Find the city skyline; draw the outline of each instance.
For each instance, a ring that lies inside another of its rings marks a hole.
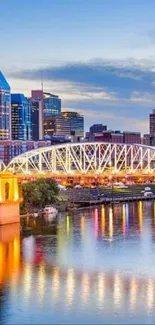
[[[154,12],[155,4],[153,0],[140,0],[134,1],[116,0],[104,1],[98,0],[97,4],[92,0],[83,4],[82,0],[73,2],[69,0],[64,1],[33,1],[33,7],[29,0],[24,4],[18,0],[8,1],[2,4],[2,17],[1,21],[2,27],[0,33],[3,46],[1,53],[1,69],[11,86],[12,92],[30,94],[31,89],[37,89],[41,87],[41,76],[43,72],[45,90],[59,95],[62,99],[62,110],[74,110],[86,115],[86,130],[92,124],[101,120],[105,124],[111,125],[111,129],[120,129],[133,130],[148,133],[149,128],[147,116],[154,107],[155,74],[154,70],[155,34]],[[6,10],[8,5],[11,10]]]

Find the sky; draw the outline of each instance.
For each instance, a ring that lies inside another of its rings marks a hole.
[[[108,129],[140,131],[147,134],[149,130],[149,114],[155,107],[155,21],[154,17],[155,9],[155,0],[32,0],[7,0],[1,1],[0,34],[1,45],[0,50],[0,69],[6,77],[11,87],[12,92],[19,92],[29,96],[32,89],[41,89],[41,78],[43,74],[44,90],[59,95],[62,99],[62,109],[77,111],[85,116],[85,131],[94,123],[108,124]]]

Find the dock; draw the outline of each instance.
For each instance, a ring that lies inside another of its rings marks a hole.
[[[100,191],[96,189],[75,189],[71,188],[73,189],[67,189],[65,193],[67,196],[69,201],[74,204],[86,206],[84,205],[108,204],[113,203],[129,202],[136,201],[144,200],[142,201],[154,200],[155,198],[155,193],[151,196],[146,197],[145,195],[144,197],[144,193],[132,193],[134,194],[128,193],[129,194],[123,193],[113,193],[111,192],[107,194],[100,193]]]

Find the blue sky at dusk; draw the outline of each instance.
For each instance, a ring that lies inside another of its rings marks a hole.
[[[85,128],[96,122],[102,122],[112,129],[133,130],[148,132],[148,114],[155,106],[155,0],[54,0],[30,0],[6,0],[1,3],[0,36],[1,40],[0,59],[0,69],[6,76],[11,86],[13,92],[22,92],[29,96],[31,89],[40,88],[42,72],[44,77],[44,89],[59,95],[62,99],[62,106],[64,110],[77,110],[85,115]]]

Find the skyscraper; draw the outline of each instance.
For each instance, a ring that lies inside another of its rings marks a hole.
[[[32,124],[32,139],[35,141],[42,140],[44,135],[43,134],[43,91],[41,90],[32,90],[30,99],[32,112],[32,120],[31,118]]]
[[[50,136],[50,137],[54,135],[68,137],[71,135],[71,125],[70,120],[65,118],[60,114],[60,115],[55,116],[51,117],[49,116],[44,118],[44,135],[46,136]]]
[[[61,112],[61,99],[58,97],[60,96],[54,95],[50,93],[43,92],[43,98],[44,106],[43,113],[44,117],[51,116],[55,116],[60,114]]]
[[[154,146],[155,146],[155,108],[151,114],[150,113],[149,119],[150,133],[150,144]]]
[[[11,115],[12,135],[12,140],[20,140],[24,141],[32,139],[31,138],[31,108],[29,100],[22,94],[11,94]]]
[[[50,117],[57,116],[61,114],[61,99],[57,96],[50,93],[44,92],[41,90],[32,90],[31,96],[32,114],[32,136],[33,140],[37,141],[43,139],[43,138],[47,132],[45,134],[43,125],[44,126],[49,123],[49,121]]]
[[[66,111],[68,112],[62,112],[63,117],[69,120],[70,120],[71,126],[71,135],[75,136],[77,139],[78,140],[84,136],[84,117],[78,113],[76,112],[70,112]]]
[[[3,75],[0,70],[0,139],[2,140],[6,140],[11,138],[11,102],[10,87],[8,83]]]

